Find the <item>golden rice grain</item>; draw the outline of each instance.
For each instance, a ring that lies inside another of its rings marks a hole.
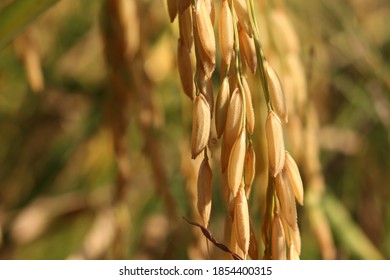
[[[255,117],[253,105],[252,101],[252,97],[249,85],[246,78],[243,75],[241,78],[244,92],[246,107],[246,123],[248,132],[252,135],[254,130],[255,124]]]
[[[274,219],[272,225],[271,245],[271,249],[272,259],[275,260],[286,260],[286,246],[285,235],[280,218],[278,214],[274,214]]]
[[[246,141],[246,136],[244,128],[235,142],[231,150],[229,158],[228,167],[227,172],[228,170],[228,182],[230,190],[235,197],[236,195],[242,180],[244,165],[245,161]]]
[[[286,99],[284,93],[281,82],[277,74],[271,65],[267,62],[265,62],[264,65],[265,69],[265,73],[267,77],[269,87],[270,91],[270,96],[272,103],[272,105],[275,111],[280,118],[286,123],[288,122],[288,115]]]
[[[215,114],[215,118],[216,130],[218,138],[220,138],[225,128],[228,106],[230,99],[230,91],[228,79],[229,78],[225,77],[218,92],[216,103]]]
[[[232,147],[242,129],[243,123],[243,100],[241,92],[237,88],[232,94],[228,107],[227,111],[227,115],[224,134],[225,141],[228,146]]]
[[[215,9],[214,0],[205,0],[206,7],[211,20],[212,25],[214,25],[215,21]]]
[[[200,167],[198,175],[197,190],[197,197],[198,199],[197,204],[197,208],[200,215],[203,221],[203,224],[206,229],[209,223],[212,201],[212,171],[207,157],[205,157]]]
[[[251,72],[254,73],[256,72],[257,64],[257,58],[255,46],[253,38],[249,36],[247,32],[246,32],[241,28],[239,28],[239,33],[240,49],[242,52],[244,56],[246,62]]]
[[[190,53],[188,49],[185,45],[183,40],[179,37],[178,42],[177,54],[178,56],[178,65],[180,78],[182,86],[184,92],[189,98],[193,99],[194,97],[194,91],[193,72],[191,62]]]
[[[203,62],[211,66],[215,65],[215,59],[216,49],[214,32],[213,27],[206,5],[205,0],[198,0],[199,8],[193,11],[195,15],[194,17],[195,25],[195,29],[198,36],[200,45]],[[211,77],[211,73],[206,72],[207,76]]]
[[[297,218],[297,213],[295,199],[293,191],[289,181],[285,170],[282,170],[276,177],[275,182],[275,186],[278,198],[280,203],[281,209],[281,213],[286,220],[289,226],[294,227],[296,226]]]
[[[233,21],[231,12],[227,0],[223,0],[220,11],[219,20],[219,39],[221,51],[221,56],[223,61],[225,65],[229,65],[231,61],[233,54],[234,40],[234,36]]]
[[[250,229],[249,214],[247,201],[245,195],[244,187],[240,187],[240,188],[235,199],[235,204],[234,217],[233,226],[235,230],[238,245],[246,256],[248,253],[250,238]]]
[[[190,52],[192,47],[193,41],[193,28],[192,23],[191,10],[188,8],[179,13],[178,17],[179,25],[179,31],[180,37],[183,41]],[[178,2],[181,3],[181,1]]]
[[[223,134],[222,142],[221,159],[221,163],[222,171],[223,173],[227,170],[231,150],[242,129],[243,121],[243,100],[241,94],[237,88],[232,94],[228,106],[225,127]]]
[[[248,9],[247,5],[246,0],[235,0],[234,3],[234,8],[236,12],[237,17],[240,24],[244,29],[247,34],[252,37],[252,30],[249,16]]]
[[[282,127],[281,123],[279,119],[273,111],[270,111],[266,120],[266,136],[268,144],[268,150],[269,162],[271,174],[275,177],[282,169],[284,165],[285,157],[285,153],[283,133]]]
[[[210,129],[210,109],[208,104],[205,98],[201,93],[194,99],[193,110],[193,122],[192,129],[191,148],[192,158],[195,159],[203,150],[206,146],[208,142]]]
[[[285,166],[286,172],[291,184],[292,188],[294,194],[296,199],[300,205],[303,205],[303,199],[304,193],[302,180],[299,171],[298,167],[296,163],[290,154],[286,151]]]

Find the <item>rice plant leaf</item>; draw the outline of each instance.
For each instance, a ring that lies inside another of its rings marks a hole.
[[[380,252],[368,238],[356,223],[355,223],[350,215],[341,202],[334,196],[328,193],[324,198],[324,208],[336,237],[340,240],[340,242],[354,254],[358,257],[362,259],[371,260],[380,260],[385,259]]]

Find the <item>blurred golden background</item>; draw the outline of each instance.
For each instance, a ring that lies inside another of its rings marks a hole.
[[[32,1],[9,0],[0,2],[0,259],[177,259],[222,258],[220,252],[210,243],[206,244],[200,230],[186,223],[181,217],[192,218],[193,185],[200,162],[191,160],[189,149],[191,130],[191,102],[183,93],[176,64],[177,24],[170,23],[165,1],[151,0],[127,1],[125,10],[115,10],[111,1],[71,0],[63,1],[45,0],[39,10]],[[306,205],[298,209],[302,241],[302,259],[390,259],[390,30],[388,26],[390,15],[390,2],[385,0],[309,1],[301,0],[255,1],[259,17],[266,13],[262,9],[280,5],[292,22],[300,43],[300,54],[306,75],[308,96],[319,120],[310,118],[316,129],[313,136],[319,150],[317,177],[310,185],[321,189],[318,193],[306,192]],[[221,177],[217,174],[213,180],[214,191],[210,230],[219,241],[223,241],[223,225],[226,208],[221,195]],[[249,207],[255,225],[260,225],[261,199],[261,179],[256,179]],[[305,187],[309,185],[308,162],[298,160]],[[126,33],[119,35],[117,23],[127,27]],[[219,75],[214,75],[213,82],[215,92],[219,85]],[[310,153],[310,144],[302,147],[301,154]],[[123,41],[128,42],[130,47],[123,50]],[[126,19],[126,23],[117,22],[118,17]]]

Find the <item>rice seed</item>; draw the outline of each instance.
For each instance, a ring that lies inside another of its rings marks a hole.
[[[225,77],[218,92],[216,103],[215,114],[215,121],[217,134],[218,138],[220,138],[224,131],[226,122],[228,106],[230,98],[230,93],[229,82],[227,77]]]
[[[255,174],[256,169],[255,171],[256,160],[255,151],[253,147],[253,143],[250,139],[249,142],[245,155],[245,170],[244,179],[245,183],[246,197],[249,198],[250,191],[254,180]]]
[[[189,98],[193,99],[194,97],[194,91],[193,72],[190,55],[189,49],[185,46],[184,42],[185,41],[180,38],[178,40],[178,47],[177,51],[178,59],[178,65],[180,78],[182,86],[184,92]]]
[[[280,204],[281,208],[281,212],[290,227],[295,227],[297,222],[297,213],[295,199],[293,191],[289,181],[285,170],[282,170],[276,177],[275,182],[275,186],[277,194]]]
[[[286,260],[286,247],[285,232],[284,232],[280,218],[278,214],[275,214],[272,226],[271,245],[271,251],[272,259],[275,260]]]
[[[234,40],[234,36],[233,21],[231,12],[227,0],[223,0],[220,11],[219,20],[219,39],[221,51],[221,56],[223,61],[226,65],[230,64],[233,54]]]
[[[298,167],[296,163],[290,154],[286,151],[285,166],[286,172],[292,187],[292,189],[296,199],[300,205],[303,205],[303,199],[304,193],[302,180],[299,171]]]
[[[235,204],[234,217],[233,226],[235,230],[238,245],[241,249],[243,251],[244,255],[248,254],[250,238],[250,229],[249,214],[247,201],[245,196],[245,192],[243,187],[241,187],[238,192],[235,198]]]
[[[285,157],[285,150],[284,145],[283,132],[281,123],[279,119],[273,111],[270,111],[266,120],[266,136],[268,144],[268,153],[269,159],[270,171],[274,177],[281,171],[284,165]]]
[[[248,9],[247,5],[246,0],[235,0],[234,3],[234,8],[236,12],[238,19],[238,20],[240,24],[244,29],[247,34],[252,37],[252,30],[250,21],[249,16]]]
[[[241,28],[239,28],[239,39],[241,47],[240,48],[242,51],[246,62],[251,72],[254,73],[256,72],[257,64],[257,58],[255,46],[253,38],[249,36],[247,32],[246,32]]]
[[[193,27],[191,14],[191,10],[190,9],[186,9],[179,13],[178,17],[179,23],[179,31],[180,37],[183,41],[190,52],[192,47],[193,41]],[[179,1],[180,4],[183,1]]]
[[[225,129],[223,133],[224,135],[222,139],[221,162],[222,171],[223,173],[227,170],[231,150],[242,129],[243,114],[243,110],[242,97],[238,89],[236,89],[233,93],[230,99],[227,111],[226,123],[225,124]]]
[[[243,101],[241,92],[237,88],[232,94],[228,107],[225,127],[224,136],[226,143],[229,147],[232,147],[242,129],[243,121]]]
[[[207,77],[211,78],[212,75],[215,69],[215,61],[211,61],[207,56],[201,45],[201,44],[198,32],[196,28],[194,28],[193,31],[195,46],[195,51],[197,63],[197,69],[202,69],[203,73],[204,72]]]
[[[170,21],[173,22],[176,17],[178,9],[177,0],[167,0],[168,14],[169,12]]]
[[[211,196],[212,198],[212,171],[207,157],[205,157],[200,167],[198,176],[197,189],[197,197],[198,199],[197,204],[197,208],[200,215],[203,221],[203,224],[206,229],[209,223],[212,201]]]
[[[214,25],[215,21],[215,9],[214,0],[205,0],[206,7],[211,20],[212,25]]]
[[[228,181],[229,187],[233,195],[236,196],[238,190],[242,180],[244,165],[245,160],[246,140],[245,130],[242,130],[239,137],[238,137],[233,146],[230,153],[228,167]]]
[[[198,36],[200,48],[200,54],[202,61],[209,69],[205,69],[208,77],[211,77],[211,73],[214,71],[215,63],[215,58],[216,50],[214,32],[212,24],[206,5],[205,0],[198,0],[199,5],[198,9],[195,9],[194,12],[195,30]],[[210,74],[211,68],[212,70]]]
[[[246,119],[247,129],[250,135],[251,134],[252,135],[254,130],[255,122],[255,117],[253,105],[252,101],[252,97],[249,85],[246,78],[243,75],[241,78],[244,92],[246,107]]]
[[[282,86],[281,82],[277,74],[271,65],[267,62],[265,62],[264,65],[265,69],[265,73],[267,77],[270,92],[270,96],[272,103],[272,105],[275,111],[280,118],[286,123],[288,122],[288,116],[287,105],[285,95]]]
[[[193,110],[193,124],[192,129],[191,148],[192,158],[195,159],[203,150],[206,146],[208,142],[209,135],[210,129],[210,109],[208,104],[205,98],[201,93],[194,99]]]

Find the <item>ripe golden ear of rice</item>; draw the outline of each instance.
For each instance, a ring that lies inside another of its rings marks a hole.
[[[218,137],[219,138],[220,138],[224,131],[226,122],[228,105],[230,100],[230,91],[228,79],[229,78],[225,77],[222,83],[219,91],[217,96],[215,112],[215,117],[216,129]]]
[[[203,221],[204,226],[207,228],[209,222],[211,210],[212,200],[212,172],[211,168],[209,164],[208,158],[204,158],[199,170],[197,188],[197,192],[198,198],[197,205],[198,211]]]
[[[245,130],[242,130],[239,136],[236,140],[234,144],[230,153],[228,167],[228,181],[229,187],[233,195],[236,196],[238,190],[242,180],[244,165],[245,159],[246,143],[246,139]]]
[[[279,173],[280,173],[284,165],[285,157],[285,148],[284,143],[283,132],[280,120],[273,111],[270,111],[266,120],[266,136],[268,144],[268,148],[269,162],[271,174],[275,177]]]
[[[275,111],[280,118],[286,123],[288,122],[288,115],[286,99],[284,93],[281,83],[281,82],[277,74],[270,64],[266,61],[264,65],[265,69],[265,73],[267,77],[270,92],[270,96],[272,103],[272,105]]]
[[[303,205],[303,199],[304,193],[302,180],[299,171],[298,167],[296,163],[290,154],[286,151],[285,165],[285,169],[290,182],[296,199],[300,205]]]
[[[191,64],[190,54],[188,49],[185,45],[183,40],[180,37],[178,40],[178,47],[177,51],[178,59],[178,63],[179,73],[183,90],[188,97],[192,99],[194,98],[194,91],[193,72]]]
[[[245,192],[243,186],[239,190],[235,199],[235,203],[234,218],[233,225],[235,229],[236,234],[237,242],[239,246],[245,255],[247,255],[249,249],[250,235],[250,227],[248,207],[247,201],[245,196]]]
[[[210,117],[210,109],[208,104],[205,98],[201,93],[194,99],[193,110],[193,122],[192,131],[191,146],[192,158],[194,159],[203,151],[206,146],[208,142],[210,130],[210,124],[211,120]]]
[[[233,21],[231,12],[227,0],[223,0],[220,11],[219,24],[219,38],[221,50],[221,55],[223,62],[227,65],[229,65],[233,54],[234,36]]]

